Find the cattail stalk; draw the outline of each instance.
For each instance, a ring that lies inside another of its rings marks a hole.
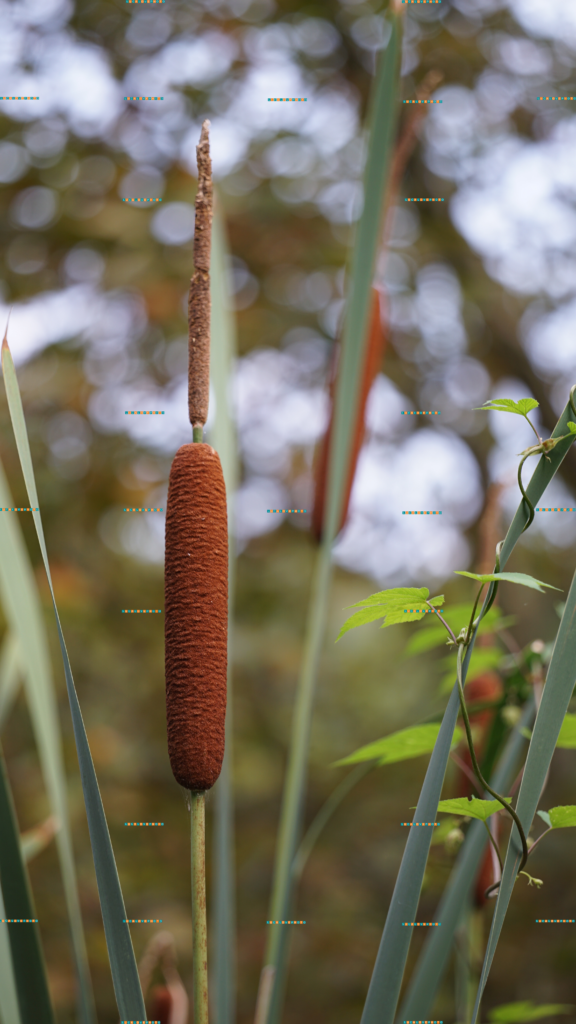
[[[227,682],[228,543],[226,488],[217,451],[203,441],[203,428],[208,416],[210,348],[210,263],[212,208],[212,187],[208,129],[210,121],[204,121],[197,150],[198,188],[195,207],[194,272],[191,280],[189,298],[189,416],[193,431],[193,443],[180,446],[172,463],[167,501],[165,577],[165,637],[168,746],[172,770],[177,782],[190,791],[193,954],[194,1024],[208,1024],[208,995],[205,854],[205,793],[219,777],[224,753]]]
[[[193,942],[193,986],[194,1024],[208,1024],[208,986],[207,963],[207,925],[206,902],[205,853],[205,792],[191,792],[191,840],[192,912]]]

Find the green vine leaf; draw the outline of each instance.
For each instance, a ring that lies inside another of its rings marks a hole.
[[[486,821],[493,814],[503,809],[502,804],[495,800],[483,800],[472,797],[471,799],[464,797],[440,801],[438,805],[438,812],[454,814],[475,818],[482,821]],[[511,802],[511,797],[505,797],[507,803]]]
[[[487,401],[482,407],[475,407],[475,411],[503,411],[517,414],[527,418],[527,413],[533,409],[538,407],[539,403],[534,399],[528,398],[522,399],[517,402],[510,399],[500,398]]]
[[[557,748],[564,749],[576,749],[576,714],[570,713],[566,713],[561,727],[556,745]],[[531,730],[525,730],[526,738],[530,740],[532,735]]]
[[[421,619],[429,609],[429,605],[440,607],[444,604],[444,595],[433,597],[427,604],[429,591],[426,587],[421,588],[396,588],[376,593],[348,607],[361,609],[348,618],[340,630],[336,643],[349,630],[374,621],[380,618],[384,618],[381,628],[400,623],[409,622]]]
[[[546,1017],[571,1012],[575,1007],[565,1004],[546,1004],[536,1005],[531,1000],[506,1004],[492,1009],[488,1015],[492,1024],[523,1024]]]
[[[427,753],[431,753],[434,748],[440,729],[440,723],[431,723],[411,727],[398,731],[362,747],[350,755],[338,761],[333,763],[332,767],[359,763],[378,759],[378,766],[389,764],[417,757]],[[452,745],[457,745],[464,735],[458,726],[455,730]]]
[[[554,829],[559,828],[572,827],[576,826],[576,806],[573,805],[557,806],[548,810],[551,826]]]
[[[572,421],[568,421],[567,425],[570,432],[576,434],[576,424]]]
[[[576,714],[566,713],[561,727],[556,746],[563,749],[576,749]]]
[[[561,589],[537,580],[533,577],[522,573],[505,573],[479,574],[463,571],[455,571],[456,574],[463,575],[483,583],[494,581],[505,581],[515,583],[521,585],[543,592],[542,588],[545,587],[552,589],[561,590]]]

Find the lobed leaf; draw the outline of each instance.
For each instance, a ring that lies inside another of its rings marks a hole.
[[[427,603],[429,592],[427,588],[395,588],[374,594],[348,607],[361,609],[346,620],[341,628],[336,643],[347,632],[351,629],[374,621],[380,618],[384,618],[381,628],[396,624],[418,620],[429,611],[429,605],[441,607],[444,601],[443,595],[433,598]]]
[[[456,814],[477,819],[481,821],[487,821],[490,816],[503,809],[502,805],[496,800],[483,800],[473,797],[469,798],[463,797],[440,801],[438,805],[438,811],[444,813]],[[511,803],[511,797],[505,797],[507,803]]]
[[[572,827],[576,826],[576,806],[572,805],[564,805],[551,808],[548,812],[551,827],[554,829],[559,828]]]
[[[475,579],[483,583],[494,581],[499,582],[503,581],[515,583],[521,585],[543,592],[542,587],[559,590],[561,589],[537,580],[533,577],[523,573],[503,573],[477,574],[465,571],[455,571],[455,573]]]
[[[533,409],[538,407],[539,403],[534,399],[529,398],[520,400],[517,402],[513,400],[504,398],[498,398],[486,401],[482,407],[475,407],[475,411],[504,411],[517,414],[526,417],[526,414]]]
[[[566,749],[576,749],[576,714],[566,713],[562,724],[556,746],[557,748]]]
[[[378,760],[378,765],[381,766],[417,757],[432,752],[440,730],[440,723],[431,723],[411,727],[398,731],[362,747],[350,755],[332,764],[333,767],[373,760]],[[462,737],[461,729],[455,728],[453,744],[457,745]]]

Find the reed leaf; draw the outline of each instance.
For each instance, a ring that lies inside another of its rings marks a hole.
[[[0,922],[0,1024],[22,1024],[11,952],[9,934],[9,925]],[[7,918],[0,884],[0,920],[3,921]]]
[[[8,701],[15,696],[18,678],[21,674],[51,811],[61,824],[56,843],[70,928],[78,989],[79,1018],[82,1024],[95,1024],[96,1017],[79,901],[71,831],[68,813],[66,780],[62,752],[62,743],[50,657],[42,609],[35,579],[17,516],[11,514],[0,514],[0,595],[13,644],[17,645],[12,654],[12,661],[17,657],[11,682],[0,698],[0,722],[9,709]],[[11,507],[15,505],[0,462],[0,507]],[[37,507],[37,502],[31,502],[32,507]]]
[[[415,921],[423,878],[431,840],[432,829],[410,829],[408,838],[387,917],[360,1024],[393,1024],[413,930],[402,926],[402,920]],[[415,821],[435,821],[452,739],[459,709],[458,688],[455,684],[444,715],[441,728],[428,768],[414,817]],[[559,467],[574,439],[573,434],[557,444],[547,457],[541,456],[525,491],[533,505],[537,503]],[[529,518],[529,510],[522,499],[504,540],[500,555],[500,571],[502,571]],[[572,412],[568,402],[553,432],[552,437],[564,435]],[[463,682],[466,677],[480,623],[478,622],[463,662]],[[493,594],[494,582],[491,582],[480,613],[481,618]]]
[[[331,552],[345,498],[355,422],[362,382],[362,368],[365,364],[374,267],[380,239],[383,204],[388,178],[397,117],[401,44],[401,23],[397,12],[390,14],[391,34],[387,47],[381,57],[370,108],[368,153],[364,179],[364,205],[357,230],[351,264],[350,291],[346,309],[335,396],[333,430],[328,458],[327,499],[321,544],[314,569],[304,643],[303,659],[297,691],[277,842],[272,894],[269,915],[271,919],[289,919],[294,893],[293,864],[301,831],[311,719],[317,673],[325,629],[332,571]],[[257,1024],[278,1024],[283,1003],[291,930],[270,925],[256,1013]]]
[[[105,815],[55,600],[40,512],[32,513],[50,589],[63,662],[78,757],[106,939],[118,1009],[122,1020],[145,1020],[146,1013],[121,890]],[[12,357],[5,336],[2,347],[2,365],[10,415],[30,507],[39,509],[39,503],[21,398]],[[12,628],[18,630],[22,650],[29,648],[37,659],[41,643],[46,639],[40,630],[34,638],[32,622],[22,622],[22,608],[33,608],[35,603],[30,588],[30,568],[26,559],[21,557],[17,562],[12,559],[10,581],[14,594],[20,589],[25,592],[19,604],[4,583],[3,597],[13,619]],[[36,731],[40,755],[46,757],[42,767],[50,767],[47,783],[52,786],[52,803],[58,801],[57,816],[64,826],[56,839],[65,834],[67,811],[63,781],[61,791],[55,787],[57,744],[49,744],[47,725]],[[34,675],[35,685],[29,688],[34,698],[30,703],[31,714],[53,715],[51,733],[53,742],[58,720],[46,687],[41,691]],[[10,546],[6,542],[9,535],[11,517],[0,516],[0,540],[4,541],[0,550],[0,578],[7,569],[6,556],[10,557]],[[83,988],[83,1007],[85,1021],[93,1021],[92,1008],[87,1000],[88,990]],[[0,466],[0,503],[3,504],[7,486]],[[23,545],[20,535],[13,524],[11,536]],[[67,848],[73,872],[72,850],[70,844]],[[76,950],[81,936],[81,932],[75,935]]]
[[[210,442],[219,453],[227,494],[229,537],[229,570],[227,706],[225,732],[225,752],[220,776],[214,787],[214,812],[213,881],[214,891],[211,936],[213,968],[210,974],[214,1024],[233,1024],[236,1018],[236,922],[235,918],[234,837],[232,774],[232,668],[233,660],[232,643],[234,608],[235,554],[233,529],[234,499],[238,477],[238,456],[234,425],[230,410],[230,390],[237,347],[234,315],[230,307],[226,265],[227,245],[221,205],[216,192],[213,221],[210,275],[211,285],[211,356],[210,375],[216,406],[216,415],[210,430]]]
[[[534,726],[516,806],[516,810],[526,835],[530,830],[564,719],[576,682],[576,572],[572,582],[560,624],[537,717]],[[471,1024],[475,1024],[482,995],[484,990],[515,883],[521,858],[518,829],[514,823],[512,828],[481,975]]]
[[[472,891],[489,839],[481,821],[472,821],[435,915],[434,919],[442,922],[441,928],[431,930],[412,974],[408,988],[403,1000],[397,1022],[409,1019],[427,1019],[432,1016],[432,1006],[446,969],[453,946],[454,936],[462,911]],[[535,712],[534,701],[532,697],[524,707],[521,718],[509,737],[490,782],[493,788],[500,792],[506,792],[512,783],[516,773],[519,759],[526,742],[521,730],[532,723]]]
[[[0,731],[8,716],[17,696],[20,679],[19,651],[18,640],[12,631],[8,630],[5,635],[0,653]]]
[[[21,850],[18,824],[3,754],[0,748],[0,884],[2,891],[6,919],[29,922],[37,920],[29,881]],[[34,923],[15,923],[7,925],[17,994],[22,1019],[37,1024],[55,1024],[38,925]]]

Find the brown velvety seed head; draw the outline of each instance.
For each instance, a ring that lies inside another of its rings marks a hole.
[[[165,569],[165,661],[168,746],[171,767],[176,781],[187,790],[209,790],[219,776],[223,760],[227,685],[228,541],[226,492],[220,461],[217,452],[206,443],[184,444],[175,455],[170,472],[166,518]]]

